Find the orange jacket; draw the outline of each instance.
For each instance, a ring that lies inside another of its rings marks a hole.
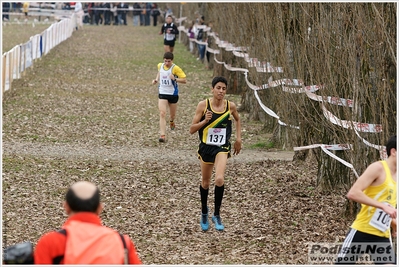
[[[34,255],[34,264],[53,264],[58,262],[62,264],[64,263],[63,257],[65,253],[66,247],[66,241],[67,236],[59,232],[54,231],[46,234],[41,237],[38,242],[35,248]],[[102,225],[101,220],[96,214],[88,212],[80,212],[75,214],[68,218],[63,227],[64,228],[72,222],[76,221],[88,223],[92,223],[96,225]],[[126,234],[124,236],[129,253],[129,263],[132,264],[142,264],[142,263],[138,256],[134,245],[130,238]]]

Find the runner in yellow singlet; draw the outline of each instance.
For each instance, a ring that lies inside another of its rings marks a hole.
[[[383,161],[377,161],[368,166],[364,173],[358,179],[351,188],[347,194],[348,198],[361,204],[361,209],[351,227],[342,245],[342,248],[336,260],[336,264],[355,264],[359,257],[363,256],[366,252],[374,262],[376,264],[394,264],[396,259],[392,245],[391,232],[396,236],[397,198],[397,177],[396,172],[397,168],[396,145],[396,134],[387,141],[386,148],[388,158]]]

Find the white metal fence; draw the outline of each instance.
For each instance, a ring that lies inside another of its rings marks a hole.
[[[26,43],[17,45],[9,51],[2,55],[2,97],[4,92],[11,89],[12,81],[20,78],[22,73],[32,66],[36,60],[46,55],[49,51],[60,43],[72,36],[72,34],[76,26],[76,21],[75,14],[72,12],[69,18],[64,18],[59,21],[52,24],[40,34],[30,37],[30,40]]]

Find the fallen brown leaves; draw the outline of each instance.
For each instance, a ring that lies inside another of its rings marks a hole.
[[[186,71],[189,83],[181,87],[176,131],[167,133],[168,143],[158,144],[158,117],[156,88],[149,84],[156,74],[156,64],[162,60],[162,40],[153,27],[123,27],[87,26],[57,47],[21,79],[13,82],[13,92],[7,92],[3,104],[3,243],[9,245],[26,240],[35,243],[43,233],[60,228],[66,217],[61,204],[67,189],[74,181],[89,180],[99,185],[105,207],[101,217],[105,225],[127,234],[134,240],[141,259],[146,264],[307,264],[307,242],[329,242],[342,241],[351,220],[342,215],[345,199],[341,191],[322,192],[315,184],[316,167],[308,162],[291,162],[293,153],[289,151],[271,151],[250,149],[251,145],[267,140],[269,135],[261,131],[263,125],[250,122],[242,113],[244,146],[243,153],[229,160],[225,178],[225,192],[221,213],[226,230],[218,233],[212,226],[206,234],[200,230],[199,162],[196,158],[197,135],[189,135],[188,130],[197,103],[209,95],[209,88],[212,75],[179,43],[176,48],[176,63]],[[213,211],[213,187],[210,188],[209,207]]]

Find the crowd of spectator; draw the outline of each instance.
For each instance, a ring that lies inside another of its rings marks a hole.
[[[30,2],[30,9],[36,8],[40,9],[67,10],[75,10],[76,3],[82,3],[84,13],[82,17],[83,21],[83,24],[102,25],[122,25],[145,26],[157,26],[158,22],[163,22],[166,17],[172,13],[171,9],[168,6],[163,12],[156,3],[144,2],[127,3],[121,2],[57,2],[53,5],[44,5],[45,3],[39,3]],[[24,12],[22,2],[2,2],[3,20],[9,20],[9,13],[13,12],[18,13]],[[128,21],[130,17],[131,22]]]
[[[212,38],[208,38],[208,34],[212,32],[213,22],[211,21],[205,24],[205,17],[198,12],[195,12],[195,19],[187,21],[188,29],[188,36],[190,40],[189,43],[189,51],[193,54],[198,55],[197,60],[199,60],[203,63],[205,63],[205,58],[207,63],[206,68],[210,68],[210,63],[212,62],[211,58],[211,54],[206,48],[212,46]],[[205,42],[208,44],[199,44],[195,41],[201,42]],[[206,32],[204,27],[209,28]]]
[[[153,26],[156,26],[160,16],[163,15],[161,11],[155,3],[151,3],[137,2],[133,4],[130,9],[128,4],[121,2],[95,2],[91,3],[86,3],[84,6],[84,10],[85,14],[84,18],[83,23],[87,24],[106,25],[128,25],[128,17],[132,16],[132,22],[133,26],[150,26],[152,21]]]

